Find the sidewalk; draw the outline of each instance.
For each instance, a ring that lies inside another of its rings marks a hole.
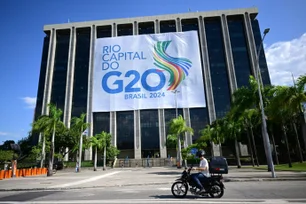
[[[103,187],[126,186],[153,185],[162,184],[169,184],[169,187],[180,175],[183,170],[170,167],[155,167],[151,168],[122,168],[108,169],[107,171],[103,171],[100,169],[96,171],[86,169],[81,171],[80,173],[75,173],[72,169],[71,172],[65,171],[64,172],[58,171],[54,176],[50,177],[40,175],[31,177],[15,178],[0,181],[0,191],[21,191],[38,190],[71,189],[92,188]],[[306,180],[306,172],[276,172],[277,178],[271,178],[271,172],[261,170],[247,169],[239,169],[230,167],[229,174],[224,175],[224,182],[260,181],[273,181],[296,180]]]

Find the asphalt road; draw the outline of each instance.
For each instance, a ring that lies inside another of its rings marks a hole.
[[[185,199],[175,199],[172,195],[170,189],[170,185],[135,186],[115,187],[70,190],[46,191],[32,191],[26,192],[22,191],[16,192],[0,192],[0,203],[12,203],[16,202],[37,203],[147,203],[145,204],[154,203],[199,203],[199,201],[202,203],[259,203],[263,202],[268,203],[286,203],[290,202],[299,203],[306,203],[306,192],[305,194],[306,181],[286,181],[280,182],[276,181],[274,182],[231,182],[225,183],[226,187],[224,197],[220,199],[204,198],[200,198],[189,194]]]

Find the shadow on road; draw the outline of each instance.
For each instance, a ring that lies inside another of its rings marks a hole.
[[[60,191],[42,191],[38,192],[26,192],[3,197],[0,198],[0,201],[28,201],[42,197],[58,193],[62,192]]]
[[[172,195],[153,195],[149,197],[151,197],[157,199],[175,199],[175,197]],[[178,199],[196,199],[197,197],[190,195],[186,195],[186,197],[184,198],[176,198]]]
[[[185,195],[187,196],[183,198],[176,198],[176,199],[180,200],[178,199],[214,199],[210,197],[204,197],[193,195]],[[175,199],[175,197],[172,195],[151,195],[153,196],[148,196],[156,199]]]

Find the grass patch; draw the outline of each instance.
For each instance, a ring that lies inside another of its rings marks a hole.
[[[304,163],[292,163],[292,167],[290,168],[288,164],[284,164],[276,165],[274,166],[276,171],[291,171],[302,172],[306,172],[306,162],[302,162]],[[264,166],[254,167],[250,167],[252,168],[262,170],[267,170],[267,166],[266,165]]]

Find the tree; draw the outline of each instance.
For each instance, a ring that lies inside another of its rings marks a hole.
[[[83,113],[79,116],[81,117],[73,117],[71,121],[72,123],[72,129],[73,129],[79,132],[80,137],[78,138],[80,139],[79,144],[79,156],[78,160],[79,164],[79,172],[81,168],[82,153],[83,147],[83,139],[84,131],[89,125],[90,124],[85,122],[86,115],[87,114]]]
[[[90,143],[95,150],[94,165],[94,171],[98,170],[97,169],[97,160],[98,150],[102,149],[103,145],[104,139],[102,135],[102,133],[98,134],[97,134],[90,138]]]
[[[104,131],[101,134],[102,138],[104,151],[103,156],[103,170],[106,170],[106,153],[107,155],[106,151],[108,147],[109,148],[111,145],[111,136],[112,138],[111,134],[108,133]]]
[[[244,124],[245,131],[247,132],[248,141],[249,145],[249,148],[251,152],[252,163],[254,167],[253,149],[254,151],[255,158],[257,165],[258,166],[259,166],[259,162],[258,158],[256,145],[253,130],[254,126],[256,127],[259,123],[259,114],[260,114],[258,109],[247,109],[242,113],[238,119],[239,120],[240,120],[242,124]],[[251,140],[250,138],[251,136]]]
[[[281,86],[276,86],[272,89],[271,89],[270,93],[273,97],[270,101],[269,105],[267,108],[268,117],[281,125],[281,130],[282,128],[285,143],[287,151],[289,167],[292,167],[289,145],[287,135],[287,125],[286,127],[287,122],[290,122],[290,109],[288,109],[288,106],[284,105],[284,97],[286,96],[287,88],[289,87]]]
[[[6,162],[11,161],[14,157],[18,157],[17,156],[14,152],[15,151],[9,150],[0,150],[0,162]]]
[[[193,130],[192,128],[187,126],[185,121],[183,117],[180,114],[178,117],[173,119],[170,121],[170,125],[169,134],[172,135],[172,138],[175,134],[177,137],[177,147],[178,145],[177,158],[179,163],[179,167],[181,167],[182,163],[181,145],[181,136],[185,135],[185,133],[189,133],[193,134]],[[185,164],[186,166],[186,162],[185,160]]]
[[[235,143],[235,147],[237,163],[237,167],[240,168],[241,168],[240,151],[240,149],[238,143],[238,139],[240,135],[242,130],[241,129],[242,125],[239,120],[237,121],[233,120],[230,116],[229,114],[225,119],[224,124],[225,132],[226,130],[227,134],[226,137],[229,139],[233,139]]]
[[[42,144],[42,160],[43,161],[45,151],[45,140],[44,136],[47,134],[48,136],[51,132],[52,133],[50,149],[48,171],[47,176],[52,176],[53,174],[54,150],[55,148],[54,142],[55,140],[56,128],[59,126],[64,126],[64,125],[61,120],[62,112],[62,110],[57,108],[54,104],[48,104],[49,109],[49,113],[48,115],[44,115],[38,118],[38,120],[33,123],[33,128],[34,130],[38,130],[39,132],[44,133]],[[41,164],[42,167],[43,162]]]

